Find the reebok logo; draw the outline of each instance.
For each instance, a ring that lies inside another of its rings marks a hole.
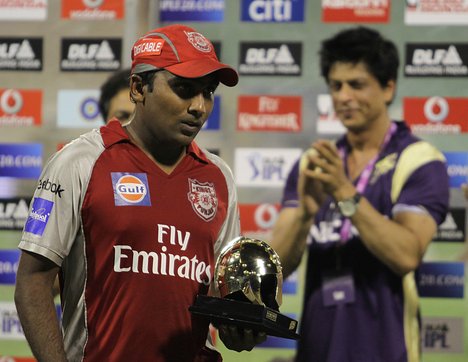
[[[62,192],[66,191],[61,187],[60,183],[56,183],[49,181],[49,179],[44,180],[40,179],[38,183],[37,191],[43,189],[41,190],[49,191],[56,195],[60,198],[62,197]]]
[[[438,76],[451,77],[468,76],[468,44],[406,44],[406,55],[405,76]]]
[[[285,43],[273,42],[269,43],[247,42],[241,43],[239,73],[246,75],[282,75],[301,76],[302,50],[302,43]]]
[[[42,70],[42,45],[43,43],[42,38],[0,38],[0,70],[17,70],[38,71]]]
[[[120,68],[120,64],[122,44],[122,39],[62,39],[61,70],[66,71],[99,71],[116,70]]]

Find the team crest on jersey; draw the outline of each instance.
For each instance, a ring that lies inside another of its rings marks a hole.
[[[199,181],[193,179],[189,179],[189,189],[188,198],[192,205],[193,209],[199,217],[206,221],[212,220],[216,214],[218,205],[218,201],[215,189],[213,184],[208,182],[204,183],[200,183]]]
[[[143,173],[112,172],[111,174],[114,193],[115,206],[151,206],[151,202],[148,184],[147,175]]]

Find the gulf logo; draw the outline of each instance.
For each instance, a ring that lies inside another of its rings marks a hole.
[[[112,173],[112,178],[114,186],[114,197],[116,206],[126,206],[130,205],[147,206],[151,205],[150,201],[147,177],[145,173],[136,173],[132,174],[128,173]]]

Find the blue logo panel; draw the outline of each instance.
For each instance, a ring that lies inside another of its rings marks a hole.
[[[42,236],[49,219],[54,203],[48,200],[40,198],[35,198],[33,202],[32,208],[28,218],[25,224],[24,231],[40,236]]]
[[[241,20],[248,22],[278,22],[282,23],[287,22],[304,22],[304,0],[242,0],[241,7]]]
[[[42,168],[42,160],[43,148],[42,144],[0,144],[0,177],[10,177],[19,178],[36,179],[40,176]]]
[[[282,290],[283,294],[291,294],[293,295],[297,293],[297,280],[291,280],[287,279],[283,282],[283,286]]]
[[[416,275],[416,280],[420,297],[453,298],[464,298],[464,263],[460,262],[426,262],[420,266]]]
[[[159,2],[160,6],[160,21],[193,21],[216,22],[222,22],[224,19],[225,0],[194,0],[190,1],[170,0],[162,0]]]
[[[0,250],[0,265],[2,266],[0,269],[0,284],[14,285],[16,281],[16,273],[19,261],[20,254],[20,250],[16,249],[17,250]]]
[[[468,183],[468,152],[445,152],[444,154],[447,160],[447,171],[448,169],[450,187],[454,188],[458,188],[464,183]]]
[[[202,129],[203,130],[220,130],[220,121],[221,111],[220,100],[220,96],[215,96],[214,99],[214,104],[213,109],[209,117],[205,123]]]
[[[114,193],[115,206],[151,206],[150,192],[149,191],[148,182],[146,173],[136,173],[116,172],[112,172],[111,175]]]

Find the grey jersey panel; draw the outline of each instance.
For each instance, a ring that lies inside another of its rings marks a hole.
[[[81,210],[93,168],[96,161],[104,150],[104,146],[99,130],[96,129],[81,136],[67,145],[61,150],[52,156],[45,166],[39,182],[46,180],[60,185],[63,190],[60,195],[40,187],[35,190],[34,198],[41,198],[53,202],[52,210],[42,235],[37,235],[30,232],[24,232],[18,248],[41,255],[62,267],[63,275],[67,276],[62,285],[62,329],[67,356],[70,361],[77,361],[82,360],[87,337],[86,318],[86,307],[84,297],[86,278],[86,257],[85,242],[82,227]]]
[[[214,246],[215,261],[222,250],[231,240],[240,236],[240,217],[239,213],[237,191],[233,175],[231,170],[224,160],[222,160],[219,156],[215,155],[204,149],[203,150],[204,153],[209,160],[219,167],[225,177],[229,195],[229,206],[226,217]]]

